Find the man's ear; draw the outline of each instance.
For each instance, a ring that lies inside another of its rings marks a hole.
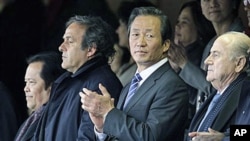
[[[87,52],[87,56],[90,57],[94,56],[95,52],[96,54],[97,47],[95,43],[92,43],[91,47],[88,47]]]
[[[247,64],[245,64],[249,62],[248,61],[246,57],[242,56],[238,58],[237,58],[235,71],[237,72],[241,72]]]
[[[170,46],[170,40],[168,39],[164,41],[163,47],[163,51],[164,53],[167,52]]]

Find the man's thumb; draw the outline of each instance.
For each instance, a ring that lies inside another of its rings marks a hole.
[[[102,96],[109,96],[110,98],[110,95],[105,87],[100,83],[99,84],[99,89],[100,89],[102,94],[104,95]]]

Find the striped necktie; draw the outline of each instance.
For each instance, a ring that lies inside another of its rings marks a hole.
[[[207,122],[204,122],[206,119],[207,118],[211,116],[213,116],[213,114],[210,114],[211,111],[217,103],[220,97],[220,95],[218,92],[213,98],[209,105],[209,106],[205,115],[203,118],[203,120],[202,120],[198,129],[198,131],[207,131],[208,127],[208,126]]]
[[[124,105],[124,109],[131,98],[135,93],[138,87],[139,82],[142,80],[142,79],[139,73],[136,73],[136,74],[133,78],[131,82],[131,83],[128,94],[127,95]]]

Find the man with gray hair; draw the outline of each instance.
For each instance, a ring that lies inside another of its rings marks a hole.
[[[184,137],[185,124],[187,123],[188,107],[188,98],[187,87],[183,80],[177,75],[171,67],[166,56],[166,52],[168,51],[170,45],[171,31],[170,23],[167,16],[161,11],[154,7],[140,7],[133,9],[129,19],[128,26],[129,42],[130,52],[137,65],[137,70],[130,84],[127,84],[122,91],[117,106],[114,106],[113,101],[110,97],[111,92],[106,90],[102,83],[99,85],[102,95],[98,95],[99,92],[92,91],[87,88],[83,88],[83,92],[80,93],[82,105],[82,108],[90,113],[91,119],[95,125],[95,131],[99,140],[103,141],[106,137],[111,140],[115,139],[121,141],[164,141],[168,140],[175,141],[182,141]]]
[[[200,132],[194,132],[198,129],[193,125],[200,125],[196,123],[200,121],[198,117],[202,117],[205,110],[211,102],[211,99],[215,96],[213,95],[206,100],[204,104],[195,116],[191,125],[189,136],[191,137],[193,141],[200,141],[198,140],[207,141],[214,141],[229,140],[229,129],[230,125],[235,124],[250,124],[250,113],[247,105],[249,105],[250,97],[250,81],[247,76],[246,71],[249,65],[250,38],[243,33],[239,32],[228,32],[218,37],[215,41],[208,57],[205,61],[205,63],[207,66],[207,75],[206,79],[211,82],[211,83],[216,90],[221,93],[219,100],[207,117],[210,117],[218,111],[216,117],[208,127],[207,125],[205,130],[197,130]],[[224,132],[227,131],[225,134],[219,132]],[[217,107],[221,105],[221,108]],[[211,121],[205,120],[207,122]],[[236,120],[233,119],[236,117]],[[227,96],[228,98],[224,97]]]
[[[122,88],[122,84],[111,69],[108,60],[114,55],[115,51],[113,47],[114,45],[114,39],[115,31],[103,20],[99,17],[87,16],[75,16],[70,18],[66,25],[66,29],[63,38],[64,40],[59,47],[59,51],[62,52],[62,61],[61,65],[63,69],[68,70],[56,80],[51,90],[51,95],[47,105],[37,127],[35,139],[41,141],[69,141],[82,140],[84,141],[91,140],[90,138],[94,137],[94,127],[89,117],[88,112],[82,109],[79,95],[78,95],[82,88],[87,88],[94,91],[100,91],[97,84],[101,83],[107,87],[108,91],[112,93],[111,97],[115,99],[115,104],[119,97],[119,94]],[[84,138],[83,137],[84,133],[90,135]]]

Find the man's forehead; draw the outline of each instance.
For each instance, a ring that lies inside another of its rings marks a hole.
[[[160,20],[155,20],[159,18],[152,16],[138,16],[131,25],[131,27],[135,28],[148,27],[149,29],[151,28],[152,30],[152,27],[156,27],[160,26]]]

